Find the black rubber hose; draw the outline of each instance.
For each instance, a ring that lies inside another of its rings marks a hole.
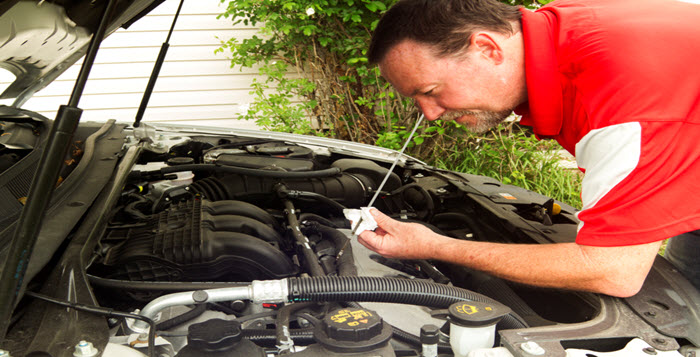
[[[212,164],[189,164],[187,165],[181,165],[164,167],[159,170],[161,174],[165,174],[186,171],[205,171],[229,173],[259,177],[278,178],[317,178],[334,176],[341,173],[340,168],[331,168],[314,171],[295,172],[281,171],[276,171],[256,169],[247,168],[232,166],[224,166]]]
[[[463,301],[477,301],[498,304],[495,300],[480,294],[461,288],[424,281],[394,278],[368,277],[313,277],[311,278],[289,278],[290,301],[337,302],[349,301],[388,302],[417,305],[438,308],[447,308],[453,303]],[[504,329],[511,329],[528,327],[524,320],[511,311],[498,325]]]
[[[334,228],[348,228],[346,227],[342,227],[334,222],[326,218],[316,214],[310,213],[303,213],[299,215],[299,221],[303,224],[308,221],[316,222],[322,225]]]
[[[307,237],[303,235],[300,229],[299,222],[296,215],[296,211],[292,202],[287,199],[282,199],[285,207],[285,213],[289,224],[289,228],[292,233],[299,248],[302,252],[307,270],[311,276],[317,276],[315,277],[325,276],[326,274],[319,262],[318,257],[311,247],[311,243]]]
[[[419,266],[422,272],[426,274],[427,277],[438,283],[443,284],[448,284],[450,281],[450,279],[440,272],[436,267],[426,260],[414,260],[415,264]]]
[[[434,212],[435,206],[433,199],[429,192],[417,183],[413,183],[402,186],[391,192],[390,191],[390,196],[396,197],[399,193],[404,201],[410,201],[405,197],[405,192],[409,189],[415,189],[420,193],[423,198],[423,203],[425,208],[427,212],[421,217],[418,217],[422,220],[429,221],[432,216]]]
[[[339,276],[357,276],[357,268],[354,261],[354,257],[351,244],[350,244],[349,239],[346,235],[336,229],[328,227],[315,223],[309,225],[309,229],[321,234],[323,238],[330,238],[338,252],[336,259],[337,270]]]
[[[207,308],[206,304],[199,304],[190,310],[182,314],[161,322],[156,325],[156,330],[160,331],[169,330],[186,322],[190,321],[195,318],[201,315],[205,312]]]
[[[323,195],[317,193],[306,191],[290,191],[290,197],[294,197],[302,199],[310,199],[324,203],[330,206],[335,208],[341,215],[344,209],[348,208],[347,207]],[[291,196],[294,192],[295,196]]]
[[[136,207],[140,205],[146,204],[146,208],[152,204],[149,200],[142,196],[135,194],[129,194],[129,198],[135,199],[135,201],[131,202],[126,205],[124,209],[124,213],[131,215],[130,216],[138,221],[142,221],[147,219],[151,216],[145,214]]]
[[[479,226],[478,222],[471,217],[465,214],[452,212],[448,212],[444,213],[436,214],[433,218],[431,222],[437,226],[441,226],[441,223],[453,221],[454,222],[458,222],[461,226],[466,225],[471,231],[474,236],[476,236],[471,239],[474,240],[486,237],[486,235],[483,231]]]

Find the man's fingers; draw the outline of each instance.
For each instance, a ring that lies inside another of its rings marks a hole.
[[[394,220],[380,211],[374,208],[370,210],[370,212],[378,225],[379,226],[385,226],[389,224]]]
[[[372,243],[376,237],[377,236],[374,232],[366,231],[359,235],[358,238],[358,242],[360,243],[367,248],[371,250],[374,250],[374,246]]]

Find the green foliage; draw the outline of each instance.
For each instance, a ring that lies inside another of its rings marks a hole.
[[[513,123],[504,124],[486,134],[480,135],[471,134],[454,123],[439,123],[443,130],[441,136],[445,140],[436,147],[435,154],[428,157],[430,163],[440,168],[496,178],[506,184],[510,184],[532,190],[569,204],[577,208],[581,208],[580,190],[582,177],[579,171],[563,168],[558,152],[562,148],[554,141],[539,141],[526,130]]]
[[[220,16],[229,18],[236,24],[259,26],[259,34],[249,39],[230,39],[223,43],[220,51],[229,50],[232,57],[232,67],[256,67],[266,80],[255,82],[253,93],[256,99],[239,119],[251,119],[266,129],[299,133],[327,135],[337,138],[373,144],[379,135],[394,132],[394,126],[400,126],[416,117],[416,111],[411,102],[399,97],[380,76],[377,68],[368,65],[366,56],[370,35],[381,15],[395,0],[223,0],[228,2],[227,11]]]

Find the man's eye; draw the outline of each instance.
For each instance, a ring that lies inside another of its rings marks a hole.
[[[424,92],[423,94],[426,95],[431,95],[433,91],[433,89],[431,89],[429,90]]]

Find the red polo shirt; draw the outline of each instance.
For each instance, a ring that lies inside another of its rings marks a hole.
[[[700,228],[700,67],[700,24],[700,5],[673,0],[559,0],[534,12],[523,10],[522,24],[524,37],[528,103],[515,111],[524,116],[521,123],[532,126],[539,137],[555,139],[567,150],[576,156],[578,165],[585,173],[582,191],[583,209],[578,216],[581,221],[577,238],[579,245],[618,246],[652,242]]]

